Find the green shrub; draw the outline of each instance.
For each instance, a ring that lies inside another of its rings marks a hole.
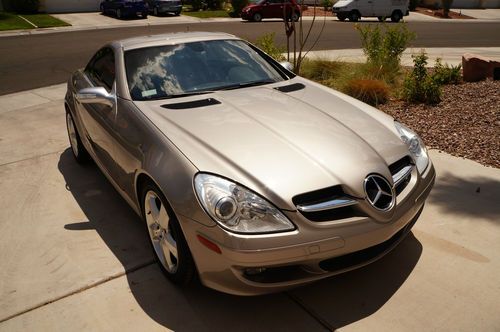
[[[242,9],[248,5],[248,0],[231,0],[231,2],[233,9],[231,16],[236,17],[240,17]]]
[[[437,58],[435,63],[434,70],[432,76],[435,82],[441,85],[448,84],[459,84],[461,80],[461,65],[453,66],[454,65],[449,66],[448,64],[443,65],[441,59]]]
[[[325,11],[329,10],[330,8],[331,10],[332,4],[332,0],[322,0],[321,3]]]
[[[355,25],[360,34],[363,50],[367,58],[367,62],[372,69],[373,74],[377,75],[377,73],[385,75],[376,78],[384,80],[389,83],[393,83],[399,74],[400,68],[400,61],[402,54],[409,44],[415,37],[415,33],[409,31],[404,23],[400,24],[388,26],[383,23],[383,31],[379,24],[375,25],[363,25],[365,26]]]
[[[402,89],[402,95],[403,99],[409,102],[419,102],[429,104],[436,104],[440,102],[441,98],[441,91],[440,86],[428,73],[426,67],[428,57],[423,51],[420,55],[412,56],[414,63],[414,68],[405,78]]]
[[[345,88],[345,92],[355,98],[369,104],[374,106],[385,103],[387,101],[389,94],[389,89],[387,85],[382,81],[378,80],[364,79],[355,79],[348,82]]]
[[[38,12],[39,4],[39,0],[10,0],[12,8],[18,13],[27,14],[33,13],[37,13]]]
[[[285,52],[285,48],[275,45],[275,32],[271,33],[267,33],[256,39],[256,46],[272,57],[277,61],[285,61],[283,54]]]

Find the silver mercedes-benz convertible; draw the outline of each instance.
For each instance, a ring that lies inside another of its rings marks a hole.
[[[85,68],[74,73],[69,80],[65,103],[67,125],[72,152],[79,163],[92,158],[119,193],[143,219],[157,260],[167,277],[177,284],[186,284],[197,274],[204,285],[228,293],[243,295],[253,295],[283,290],[363,266],[378,259],[395,247],[408,233],[420,214],[435,180],[435,171],[422,141],[414,132],[389,116],[353,98],[295,75],[253,45],[232,35],[217,33],[181,33],[141,37],[112,42],[97,51]]]

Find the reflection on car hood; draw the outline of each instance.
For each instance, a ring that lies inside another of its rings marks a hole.
[[[239,182],[271,200],[280,207],[294,209],[291,198],[298,194],[339,184],[343,185],[346,192],[357,197],[364,197],[363,182],[369,173],[379,173],[390,179],[390,174],[387,165],[408,154],[406,147],[396,135],[392,118],[354,99],[301,78],[296,78],[291,81],[256,87],[219,92],[185,98],[143,102],[136,102],[138,106],[151,120],[193,163],[199,170],[219,174]],[[195,108],[167,109],[161,105],[175,104],[210,98],[220,102]],[[303,89],[288,93],[277,91],[274,87],[287,85],[301,81],[307,86]]]

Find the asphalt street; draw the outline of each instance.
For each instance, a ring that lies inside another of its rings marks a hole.
[[[285,45],[284,29],[282,21],[266,21],[258,24],[238,21],[234,22],[219,22],[161,25],[78,31],[8,37],[0,37],[0,95],[2,95],[65,82],[73,71],[84,66],[94,52],[107,41],[142,35],[186,31],[218,31],[227,32],[252,41],[266,33],[276,32],[276,42]],[[417,33],[417,39],[410,45],[414,47],[498,47],[500,43],[500,22],[408,22],[408,28]],[[361,46],[358,34],[353,23],[335,21],[328,17],[321,37],[313,49],[318,50],[328,50],[357,48]],[[316,23],[311,36],[316,36],[322,24]],[[306,28],[311,22],[304,22]]]

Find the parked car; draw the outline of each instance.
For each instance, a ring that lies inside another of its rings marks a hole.
[[[149,12],[156,16],[163,15],[161,14],[171,13],[177,16],[181,14],[182,8],[182,2],[179,0],[147,0],[147,3],[149,7]]]
[[[362,18],[360,17],[378,17],[379,21],[385,21],[389,16],[392,22],[399,22],[403,17],[409,15],[409,0],[340,0],[334,4],[332,8],[332,13],[341,21],[348,19],[351,21],[356,22]]]
[[[227,293],[253,295],[283,290],[363,266],[381,257],[394,248],[408,233],[420,214],[434,182],[435,172],[424,145],[418,135],[389,116],[362,102],[296,75],[248,42],[228,34],[191,32],[131,38],[110,43],[98,50],[85,68],[75,72],[69,79],[65,99],[66,119],[71,149],[77,161],[83,163],[91,157],[117,190],[143,220],[155,257],[166,276],[175,283],[186,284],[197,274],[204,285]]]
[[[251,21],[260,22],[264,18],[278,18],[291,20],[298,21],[300,17],[301,13],[301,8],[295,0],[262,0],[255,2],[248,5],[242,10],[241,15],[242,19]]]
[[[108,15],[114,15],[120,19],[127,17],[131,17],[138,16],[143,18],[147,18],[148,14],[148,6],[145,1],[141,0],[103,0],[100,5],[100,10],[103,14]]]

